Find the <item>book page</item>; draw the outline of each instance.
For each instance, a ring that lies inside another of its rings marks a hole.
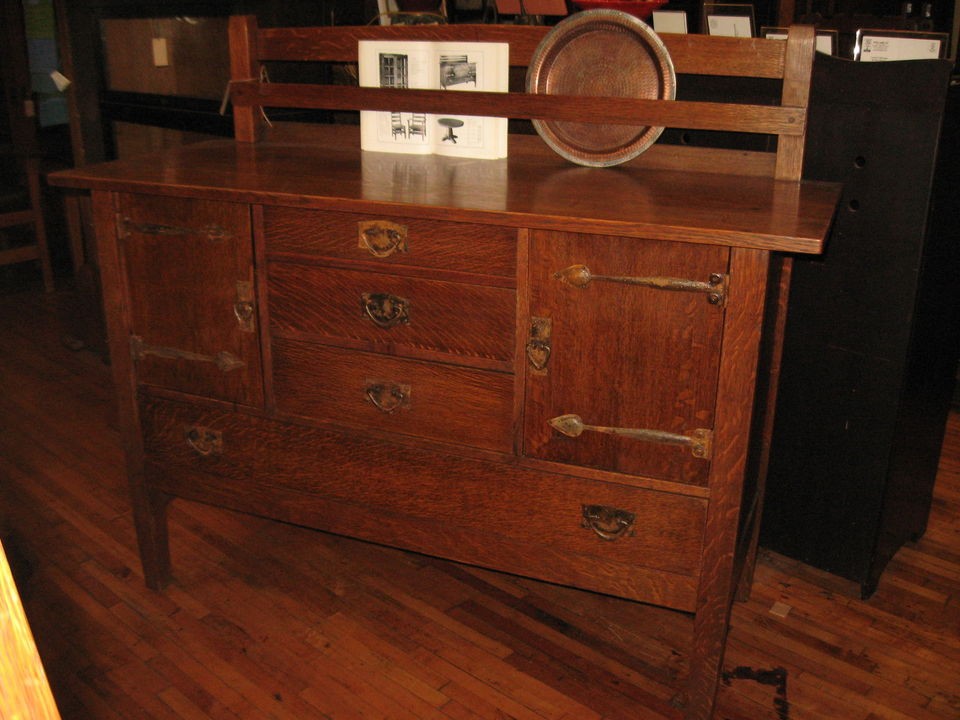
[[[465,43],[461,44],[437,43],[437,53],[440,85],[442,89],[453,92],[482,90],[486,91],[507,92],[508,82],[509,46],[504,43]],[[441,154],[471,157],[500,158],[507,156],[507,118],[439,115],[433,118],[441,133],[435,152]]]
[[[361,86],[444,90],[452,92],[481,90],[506,92],[508,88],[508,45],[504,43],[441,43],[402,41],[360,41],[359,46],[359,81]],[[503,118],[439,115],[402,111],[393,112],[361,111],[361,147],[365,150],[407,153],[432,153],[471,157],[492,158],[505,157],[507,150],[507,120]]]

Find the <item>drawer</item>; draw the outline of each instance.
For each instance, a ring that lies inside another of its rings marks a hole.
[[[686,610],[694,609],[707,502],[703,499],[531,470],[512,465],[486,461],[274,421],[250,415],[149,398],[141,404],[149,484],[155,488],[180,496],[429,554]],[[584,507],[601,508],[598,519],[584,519]]]
[[[268,277],[271,329],[275,336],[291,336],[349,345],[362,349],[423,357],[427,354],[439,352],[460,358],[460,362],[512,369],[516,304],[515,290],[406,277],[388,274],[274,262],[269,264]]]
[[[403,265],[514,278],[516,263],[516,230],[498,226],[322,211],[266,206],[264,210],[264,233],[268,253],[292,253],[312,256],[382,263],[386,266]]]
[[[278,340],[273,344],[274,384],[277,409],[283,413],[375,430],[389,435],[412,436],[512,453],[513,376],[509,374],[406,359],[290,340]]]

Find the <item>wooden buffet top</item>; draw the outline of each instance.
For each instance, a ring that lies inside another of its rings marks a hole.
[[[766,177],[680,170],[648,166],[643,155],[635,162],[614,168],[591,168],[574,165],[550,151],[537,136],[510,135],[510,157],[504,160],[480,160],[367,152],[360,151],[355,126],[322,126],[313,130],[310,143],[275,141],[242,144],[232,140],[202,142],[153,155],[54,173],[50,182],[60,186],[109,191],[140,191],[154,194],[356,211],[389,211],[393,214],[537,228],[806,253],[821,253],[838,202],[840,187],[831,183],[781,181]]]

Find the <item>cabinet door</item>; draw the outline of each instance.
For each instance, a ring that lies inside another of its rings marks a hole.
[[[557,232],[536,232],[531,235],[530,270],[530,315],[524,439],[526,455],[548,460],[696,484],[707,483],[724,312],[723,305],[729,254],[725,248]]]
[[[261,366],[256,317],[251,231],[248,205],[139,195],[123,195],[119,198],[118,235],[127,283],[131,344],[139,383],[253,406],[262,402]]]

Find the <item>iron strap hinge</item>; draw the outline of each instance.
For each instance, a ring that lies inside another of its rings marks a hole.
[[[671,291],[705,293],[709,304],[723,307],[726,299],[729,276],[722,273],[711,273],[707,281],[700,281],[681,278],[657,276],[610,276],[593,274],[586,265],[576,264],[554,273],[554,277],[578,288],[584,288],[594,281],[603,282],[611,282]]]
[[[147,355],[168,359],[210,363],[214,364],[223,372],[229,372],[244,366],[245,362],[228,351],[222,351],[212,355],[206,355],[180,349],[146,344],[141,337],[135,335],[130,337],[131,355],[135,362]]]
[[[708,429],[696,429],[688,436],[660,430],[650,429],[610,427],[585,424],[580,416],[575,414],[565,414],[548,420],[548,424],[560,433],[569,437],[579,437],[583,432],[588,431],[616,435],[636,440],[664,444],[688,447],[694,456],[700,459],[709,460],[712,454],[713,431]]]

